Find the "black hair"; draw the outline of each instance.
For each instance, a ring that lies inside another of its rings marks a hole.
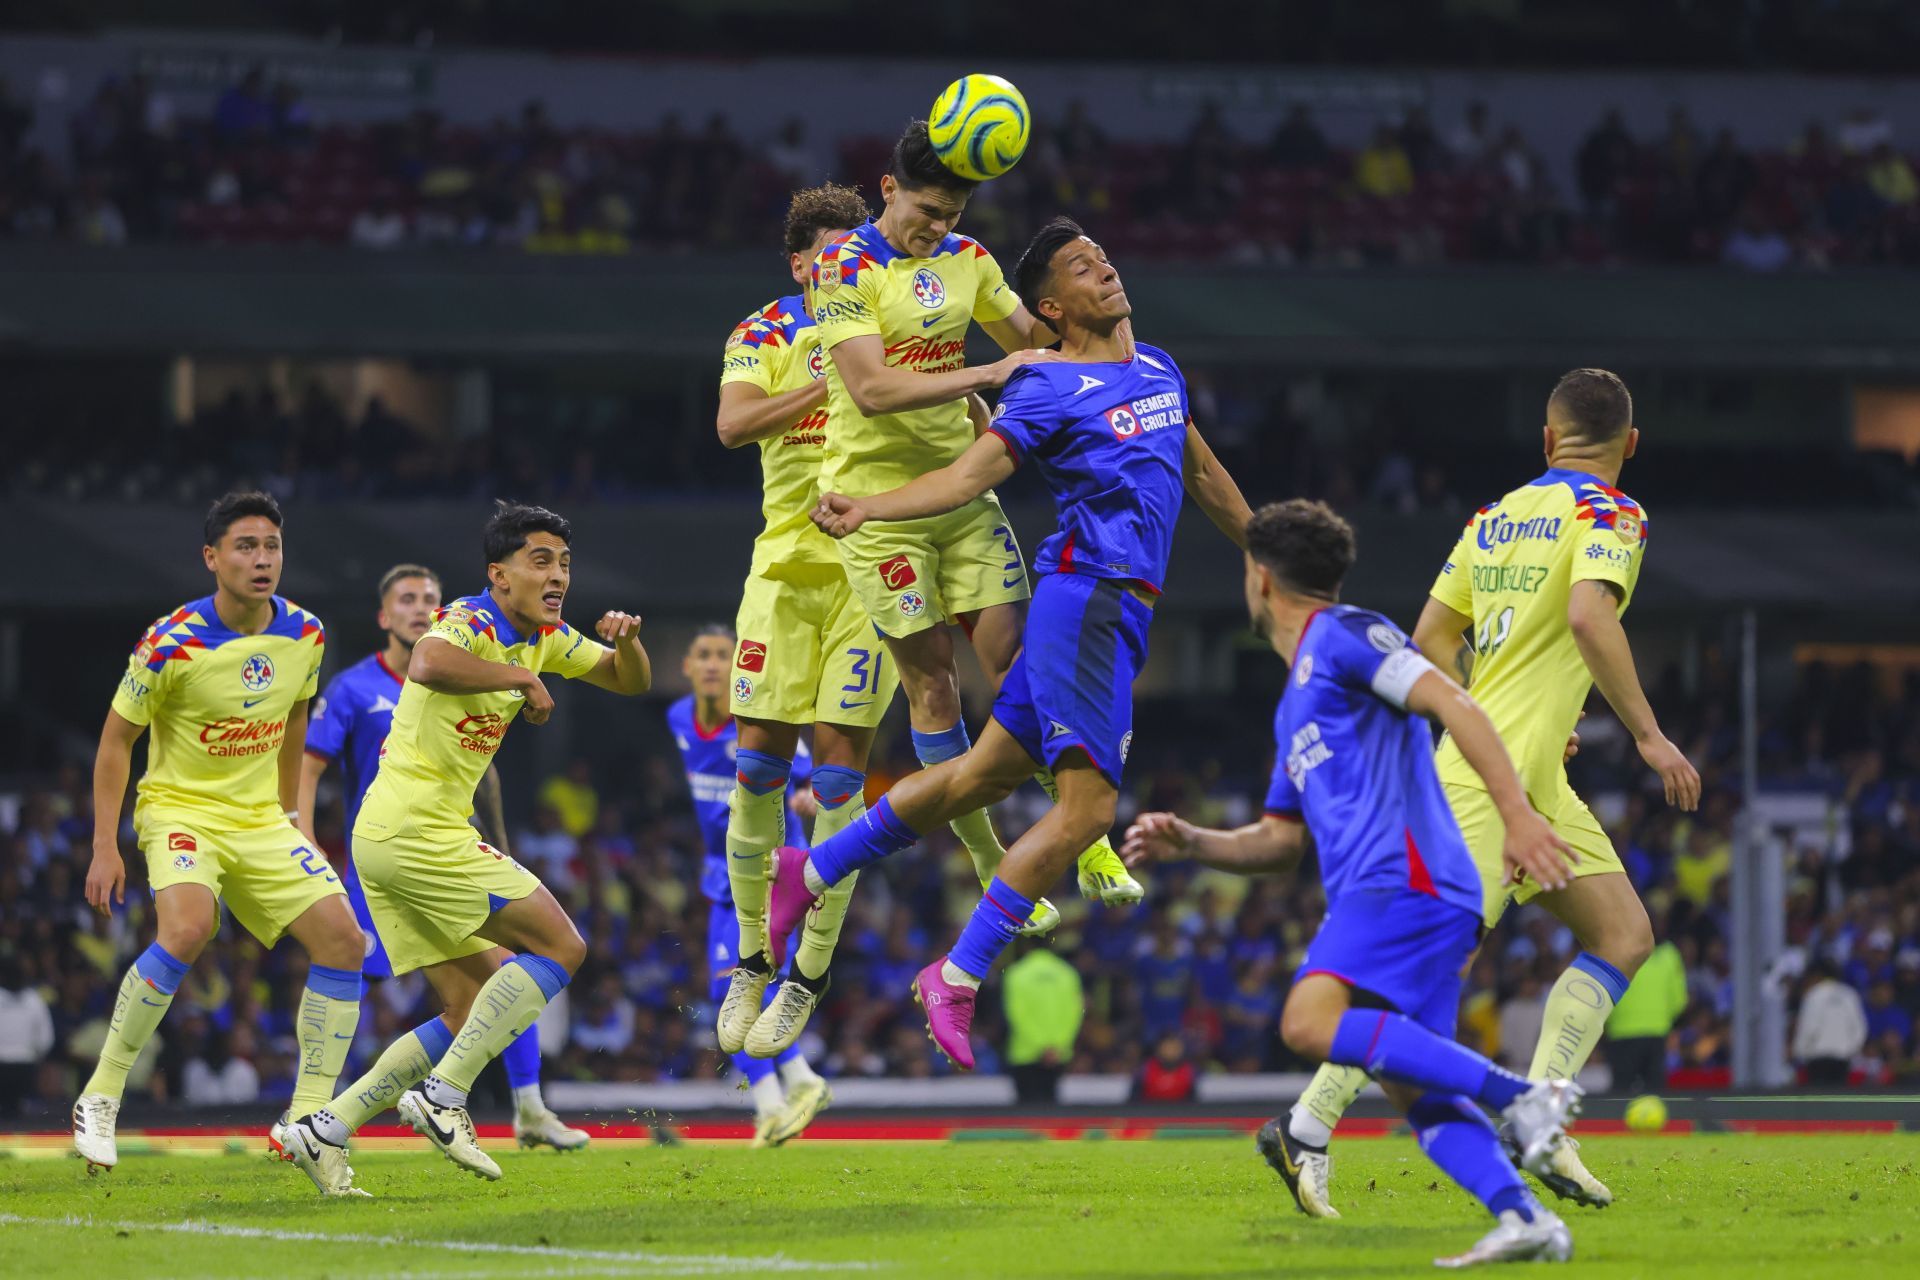
[[[1059,216],[1042,226],[1032,239],[1015,266],[1014,275],[1015,292],[1030,313],[1039,317],[1039,300],[1045,293],[1050,282],[1053,258],[1064,248],[1085,236],[1084,229],[1070,217]]]
[[[1255,512],[1246,528],[1248,553],[1277,577],[1285,588],[1297,593],[1332,600],[1338,598],[1340,587],[1356,556],[1355,536],[1350,525],[1323,502],[1297,499],[1267,504]]]
[[[1569,371],[1560,378],[1549,398],[1550,410],[1557,405],[1560,414],[1583,439],[1595,443],[1609,443],[1632,425],[1632,398],[1622,379],[1611,371],[1594,368],[1583,368]]]
[[[495,510],[484,530],[484,550],[487,564],[503,563],[526,544],[530,534],[537,532],[551,533],[569,546],[571,541],[571,525],[565,518],[545,508],[501,499],[496,501]]]
[[[284,528],[284,519],[277,501],[267,492],[254,490],[229,492],[218,499],[210,506],[203,525],[204,545],[215,547],[233,523],[241,519],[256,516],[266,518],[277,528]]]
[[[380,579],[377,596],[380,601],[384,602],[385,597],[397,582],[409,578],[423,578],[431,581],[437,586],[441,585],[441,580],[433,570],[422,565],[411,563],[401,563],[390,568]]]
[[[901,187],[911,190],[933,187],[961,195],[969,195],[979,186],[978,182],[964,178],[947,167],[934,151],[925,119],[911,120],[894,147],[887,171]]]
[[[715,636],[727,638],[731,642],[736,638],[734,629],[731,625],[721,622],[711,621],[701,625],[694,634],[694,639]]]
[[[872,214],[857,188],[827,183],[795,192],[791,198],[785,220],[784,237],[786,253],[808,253],[822,230],[851,229],[867,221]]]

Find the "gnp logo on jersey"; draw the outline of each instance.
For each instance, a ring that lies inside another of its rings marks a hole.
[[[240,674],[243,685],[250,692],[262,692],[272,684],[275,672],[272,662],[266,655],[257,653],[247,658],[241,669]]]
[[[1296,685],[1304,688],[1311,678],[1313,666],[1313,655],[1309,653],[1301,657],[1297,665],[1295,680]]]
[[[917,582],[917,575],[905,553],[881,562],[877,567],[878,573],[888,590],[901,590]]]
[[[733,688],[733,701],[744,704],[750,703],[754,695],[755,687],[751,679],[744,675],[736,679]]]
[[[919,303],[924,307],[931,310],[941,308],[946,303],[946,294],[943,282],[938,275],[928,268],[921,268],[915,272],[912,283],[913,292]]]
[[[825,367],[823,353],[821,347],[815,346],[808,355],[807,365],[810,376],[816,380],[823,377]]]
[[[763,671],[767,655],[767,647],[764,643],[743,638],[739,644],[735,664],[740,670],[758,673]]]
[[[899,611],[906,617],[911,618],[919,616],[925,610],[926,604],[924,596],[918,592],[911,589],[902,593],[898,602]]]
[[[1107,422],[1116,438],[1123,441],[1130,439],[1139,434],[1140,429],[1139,420],[1129,407],[1123,405],[1108,411],[1105,416]]]

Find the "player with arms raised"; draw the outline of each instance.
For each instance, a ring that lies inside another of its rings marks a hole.
[[[1476,513],[1437,578],[1415,629],[1415,642],[1466,679],[1509,748],[1531,803],[1581,857],[1572,883],[1551,892],[1532,880],[1509,883],[1500,859],[1502,823],[1487,788],[1449,737],[1437,757],[1449,801],[1482,875],[1485,927],[1493,928],[1510,902],[1537,900],[1571,929],[1582,950],[1548,995],[1542,1032],[1528,1072],[1532,1079],[1573,1078],[1587,1062],[1613,1007],[1654,946],[1650,921],[1605,831],[1566,780],[1563,755],[1590,689],[1595,683],[1660,778],[1669,803],[1691,811],[1701,795],[1699,773],[1663,734],[1640,684],[1621,618],[1637,583],[1648,533],[1647,513],[1615,486],[1638,444],[1630,394],[1615,373],[1579,368],[1563,376],[1549,397],[1543,436],[1548,471]],[[1353,1073],[1323,1068],[1284,1126],[1293,1159],[1312,1169],[1300,1207],[1317,1217],[1327,1214],[1324,1151],[1333,1124],[1364,1083]],[[1611,1204],[1611,1191],[1585,1169],[1571,1140],[1558,1149],[1541,1181],[1558,1195],[1589,1206]]]
[[[1538,1172],[1565,1141],[1562,1126],[1581,1095],[1569,1081],[1530,1082],[1454,1041],[1462,973],[1479,940],[1481,880],[1439,783],[1427,721],[1442,725],[1503,822],[1495,848],[1505,866],[1558,888],[1568,881],[1567,848],[1532,807],[1490,719],[1460,687],[1433,667],[1387,617],[1337,601],[1355,552],[1351,528],[1322,503],[1296,500],[1262,507],[1248,527],[1244,582],[1251,624],[1289,664],[1287,687],[1275,712],[1276,762],[1262,820],[1237,830],[1205,830],[1168,813],[1144,814],[1129,830],[1124,848],[1130,861],[1183,858],[1242,874],[1280,873],[1297,866],[1311,837],[1329,906],[1284,1005],[1281,1034],[1294,1053],[1374,1075],[1406,1116],[1427,1156],[1496,1217],[1496,1226],[1467,1253],[1437,1261],[1449,1268],[1498,1261],[1563,1261],[1572,1254],[1568,1229],[1533,1198],[1480,1107],[1498,1111],[1511,1128],[1524,1166]]]
[[[275,594],[283,569],[282,513],[269,494],[231,493],[214,502],[205,519],[203,561],[216,580],[214,594],[183,605],[150,626],[132,655],[102,729],[94,776],[94,846],[84,895],[103,916],[124,899],[125,869],[117,838],[134,743],[151,726],[147,769],[140,781],[134,822],[155,903],[157,938],[124,975],[99,1063],[73,1108],[74,1149],[91,1165],[111,1167],[118,1161],[114,1127],[127,1073],[156,1030],[186,973],[219,928],[221,902],[264,948],[290,932],[306,949],[311,963],[294,1026],[301,1054],[294,1090],[295,1105],[318,1106],[332,1093],[358,1023],[364,943],[343,890],[324,856],[293,823],[299,760],[326,639],[319,618]]]
[[[570,917],[537,877],[478,838],[469,822],[476,786],[516,715],[544,724],[554,707],[541,675],[557,674],[629,696],[646,692],[652,674],[635,615],[608,611],[596,626],[607,647],[568,627],[560,613],[571,581],[571,525],[544,508],[500,502],[484,533],[489,589],[442,608],[414,648],[377,775],[355,823],[351,846],[376,925],[396,975],[424,967],[447,1012],[391,1044],[367,1074],[323,1109],[299,1116],[285,1131],[286,1152],[327,1196],[355,1193],[344,1154],[350,1133],[390,1105],[460,1167],[492,1180],[501,1170],[477,1143],[465,1096],[482,1067],[531,1025],[577,970],[587,950]],[[503,947],[518,953],[503,965],[494,958]]]
[[[1026,367],[1010,378],[989,430],[954,462],[891,491],[863,497],[824,493],[815,519],[839,537],[899,521],[930,523],[969,505],[1030,460],[1055,498],[1061,526],[1040,548],[1039,580],[1021,649],[1002,683],[981,741],[971,752],[905,778],[860,821],[806,852],[780,849],[768,919],[776,954],[818,894],[861,867],[912,844],[931,825],[1006,797],[1040,763],[1056,771],[1059,802],[1014,845],[949,957],[922,970],[913,984],[938,1047],[963,1070],[974,1065],[969,1035],[977,990],[1039,896],[1113,820],[1123,766],[1131,743],[1132,685],[1146,658],[1148,625],[1163,584],[1182,497],[1189,492],[1228,538],[1240,543],[1249,511],[1237,487],[1214,457],[1191,420],[1184,378],[1167,352],[1132,342],[1126,326],[1132,310],[1116,270],[1078,225],[1062,217],[1040,230],[1015,271],[1021,297],[1061,335],[1061,360]]]
[[[421,565],[400,564],[387,571],[378,585],[379,624],[388,636],[384,647],[334,676],[316,702],[305,745],[298,808],[309,841],[319,847],[313,826],[319,780],[335,760],[344,765],[345,830],[351,832],[376,773],[416,642],[426,634],[442,601],[441,581],[433,571]],[[564,1151],[584,1147],[591,1137],[586,1131],[566,1126],[543,1102],[539,1081],[541,1065],[537,1033],[516,1037],[501,1055],[515,1102],[514,1135],[523,1146],[548,1145]],[[342,877],[360,927],[369,941],[364,971],[372,979],[392,977],[391,965],[372,919],[353,859],[348,857]],[[503,854],[508,852],[499,775],[490,762],[475,795],[476,817],[484,839]],[[502,964],[512,957],[503,948],[494,958]]]

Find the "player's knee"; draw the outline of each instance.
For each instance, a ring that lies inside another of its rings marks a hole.
[[[1326,1061],[1331,1051],[1335,1024],[1322,1016],[1318,1010],[1289,1003],[1282,1016],[1281,1031],[1282,1040],[1291,1052],[1310,1061],[1317,1062]]]
[[[156,940],[171,955],[189,963],[196,959],[215,936],[218,926],[218,917],[215,912],[173,912],[169,918],[161,921],[156,931]]]
[[[1637,918],[1621,923],[1612,942],[1616,955],[1607,958],[1630,981],[1650,956],[1655,944],[1649,921],[1642,912]]]
[[[564,968],[570,976],[578,972],[586,957],[587,947],[580,934],[568,921],[565,930],[559,933],[543,952],[547,957]]]
[[[1075,796],[1065,805],[1072,838],[1082,848],[1111,833],[1116,815],[1117,795],[1109,790],[1088,795]]]
[[[324,939],[318,941],[309,953],[311,962],[333,968],[356,971],[363,966],[367,952],[366,936],[356,921],[349,916],[344,922],[329,930]]]

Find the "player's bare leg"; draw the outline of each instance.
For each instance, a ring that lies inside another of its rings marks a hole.
[[[922,764],[930,767],[956,758],[969,751],[960,698],[952,627],[937,626],[903,637],[884,637],[908,702],[916,752]],[[993,829],[987,807],[962,811],[945,820],[966,848],[982,886],[991,881],[1006,853]],[[1052,930],[1060,916],[1050,902],[1039,901],[1024,930],[1030,937]],[[973,620],[985,614],[1018,617],[1011,606],[997,606],[965,617]],[[987,672],[997,686],[1005,667]],[[990,803],[1011,794],[1011,788]]]
[[[984,672],[997,689],[1022,646],[1024,630],[1024,609],[1017,604],[1002,604],[962,616],[962,625],[966,628]],[[1078,856],[1078,888],[1083,897],[1111,905],[1129,905],[1144,899],[1144,888],[1113,849],[1107,830],[1100,831]],[[1057,805],[1061,799],[1053,771],[1038,763],[1032,776]]]
[[[979,987],[1016,931],[1012,926],[1026,914],[1027,905],[1059,878],[1086,846],[1091,835],[1110,829],[1114,816],[1118,791],[1082,752],[1073,751],[1060,760],[1058,802],[1016,842],[949,955],[927,966],[914,980],[915,997],[927,1015],[930,1037],[958,1068],[971,1069],[974,1061],[968,1035]],[[1016,764],[1033,762],[997,722],[990,721],[981,744]]]
[[[169,1008],[178,985],[219,928],[219,906],[214,894],[204,885],[190,883],[167,886],[155,895],[157,930],[155,943],[137,959],[122,978],[108,1032],[95,1069],[72,1108],[74,1149],[92,1167],[112,1168],[117,1162],[116,1119],[128,1074]]]

